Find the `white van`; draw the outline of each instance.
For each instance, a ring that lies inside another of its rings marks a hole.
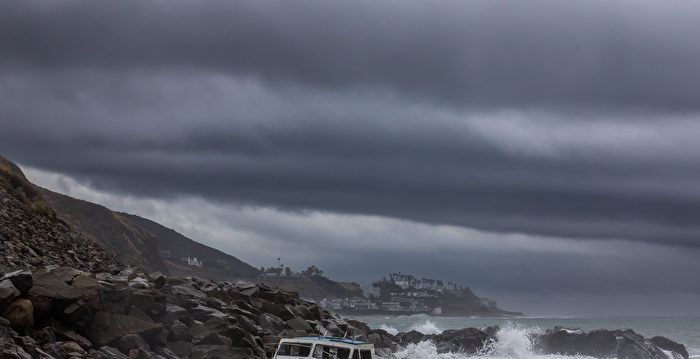
[[[302,337],[300,338],[282,339],[279,344],[275,354],[274,359],[300,359],[304,358],[327,359],[374,359],[374,345],[364,342],[342,338],[328,337]]]

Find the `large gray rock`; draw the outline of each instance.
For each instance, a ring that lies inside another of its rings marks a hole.
[[[103,312],[99,312],[94,316],[87,333],[91,341],[99,346],[108,345],[114,343],[125,334],[140,334],[146,337],[152,336],[158,334],[163,327],[162,324],[144,321],[128,316]]]
[[[584,355],[599,358],[608,358],[615,357],[619,359],[666,359],[667,355],[663,351],[660,345],[655,344],[653,340],[648,340],[631,330],[596,330],[588,332],[558,328],[556,328],[534,338],[538,350],[547,354],[576,355]],[[666,338],[662,338],[666,340],[655,340],[663,345],[663,349],[675,352],[680,356],[687,355],[685,347]]]
[[[33,279],[32,272],[27,269],[22,269],[24,270],[19,270],[8,273],[3,276],[2,280],[9,280],[18,291],[23,295],[25,295],[32,288],[33,284]]]
[[[9,300],[14,298],[20,295],[21,294],[19,290],[15,287],[9,279],[4,280],[0,281],[0,300]]]
[[[667,338],[660,336],[655,336],[649,340],[655,345],[662,349],[677,353],[685,359],[689,359],[689,354],[684,345],[675,342]]]
[[[474,354],[484,347],[491,337],[485,332],[475,328],[467,328],[461,329],[446,330],[441,333],[434,336],[431,339],[435,344],[439,353],[454,352],[461,352],[470,354]]]

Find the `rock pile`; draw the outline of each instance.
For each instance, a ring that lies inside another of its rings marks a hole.
[[[343,336],[349,333],[360,333],[369,331],[363,323],[355,322],[358,328],[341,319],[338,315],[312,303],[304,301],[294,294],[273,289],[264,285],[244,282],[218,282],[189,278],[168,278],[158,273],[148,275],[128,270],[92,273],[68,267],[49,266],[7,273],[0,282],[0,307],[4,319],[0,319],[0,357],[8,358],[265,358],[271,354],[280,338],[311,335],[328,335]]]
[[[67,266],[84,270],[97,271],[112,270],[118,267],[118,263],[114,256],[105,252],[93,242],[70,230],[67,225],[55,217],[54,213],[45,207],[41,199],[30,185],[19,178],[0,170],[0,253],[0,270],[6,271],[10,268],[18,268],[32,266],[42,266],[52,264]]]

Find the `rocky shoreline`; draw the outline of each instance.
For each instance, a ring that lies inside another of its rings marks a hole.
[[[453,352],[480,354],[498,339],[498,327],[447,330],[433,336],[411,331],[392,335],[381,329],[370,329],[365,323],[341,318],[338,314],[301,299],[295,294],[248,282],[218,282],[193,278],[169,278],[159,273],[146,274],[127,269],[116,272],[89,272],[68,267],[48,266],[15,271],[5,274],[0,281],[0,358],[116,358],[193,358],[270,358],[280,338],[313,335],[343,336],[364,339],[374,344],[378,355],[387,357],[406,346],[424,341],[432,341],[440,353]],[[599,330],[590,332],[556,328],[532,337],[538,351],[545,354],[588,355],[599,358],[662,359],[672,352],[674,358],[689,358],[684,346],[662,337],[646,339],[630,330],[622,331]]]

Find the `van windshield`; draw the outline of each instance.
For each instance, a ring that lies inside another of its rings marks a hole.
[[[278,349],[277,356],[283,357],[284,356],[303,357],[307,357],[311,352],[311,344],[293,343],[282,343]]]

